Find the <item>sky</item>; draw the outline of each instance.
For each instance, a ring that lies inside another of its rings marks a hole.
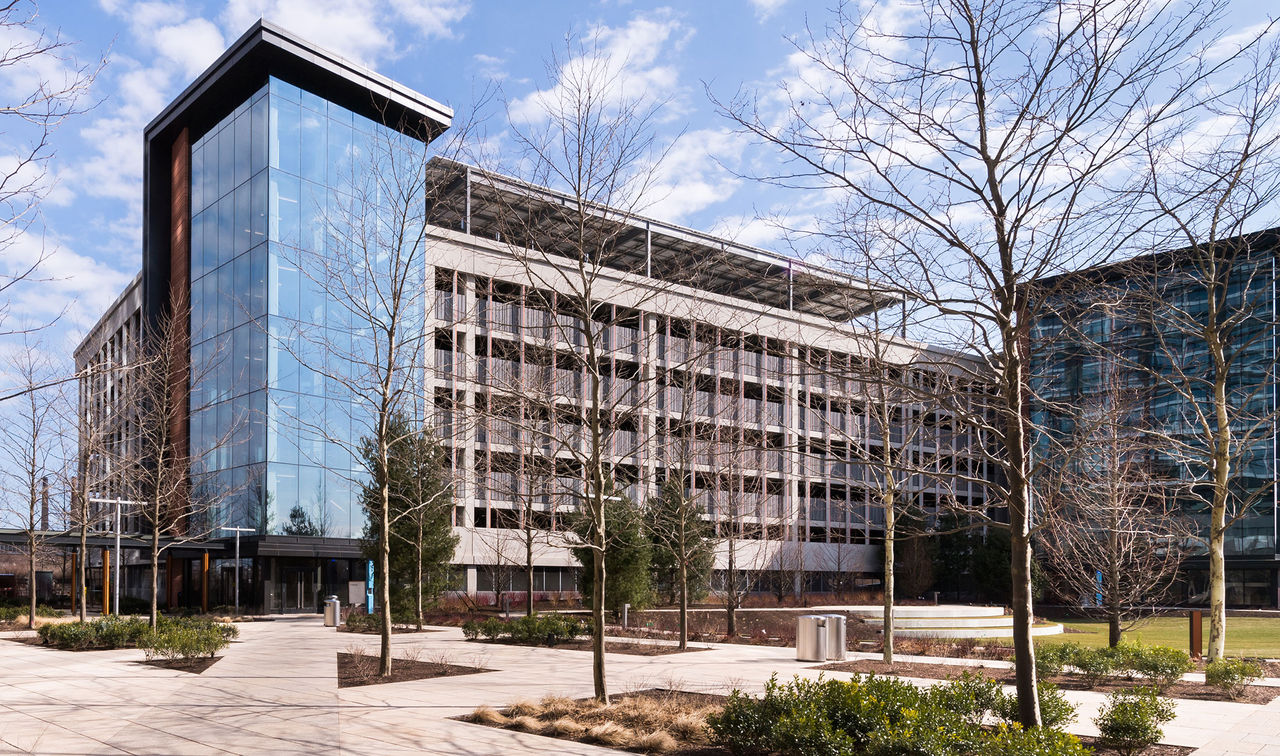
[[[765,91],[793,73],[798,59],[790,38],[826,21],[829,0],[748,0],[666,4],[629,0],[490,2],[459,0],[246,0],[210,1],[44,0],[39,23],[77,43],[71,51],[81,62],[106,61],[89,96],[94,108],[66,122],[55,136],[56,157],[50,164],[51,186],[36,223],[8,254],[10,267],[44,249],[51,254],[41,269],[41,281],[12,296],[13,311],[31,319],[59,319],[42,337],[48,349],[69,359],[72,348],[133,277],[141,266],[142,130],[145,124],[260,16],[467,114],[478,95],[493,85],[514,112],[549,86],[546,62],[568,35],[594,36],[637,85],[668,97],[658,122],[659,138],[672,143],[662,182],[648,215],[755,245],[776,248],[783,244],[773,217],[784,217],[791,226],[804,226],[820,208],[809,198],[735,177],[753,171],[770,157],[735,133],[708,98],[708,91],[726,99],[742,88]],[[1232,23],[1242,29],[1258,21],[1260,4],[1241,1],[1232,7]]]

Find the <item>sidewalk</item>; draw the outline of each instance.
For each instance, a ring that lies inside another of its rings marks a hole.
[[[468,643],[456,628],[392,637],[396,647],[420,647],[423,659],[445,655],[455,663],[478,663],[496,672],[338,690],[335,653],[360,645],[376,653],[377,637],[338,633],[309,616],[241,624],[241,639],[225,651],[224,658],[200,676],[133,663],[143,658],[138,650],[72,653],[0,640],[0,753],[177,754],[277,753],[286,754],[607,754],[612,750],[450,720],[483,704],[500,707],[521,698],[535,699],[552,692],[577,698],[592,694],[589,652]],[[609,654],[608,673],[612,693],[658,687],[710,692],[759,691],[771,675],[817,677],[816,665],[795,662],[789,648],[697,643],[712,650],[656,657]],[[1280,756],[1280,701],[1264,707],[1247,704],[1177,700],[1178,719],[1166,729],[1165,742],[1199,748],[1196,755],[1258,754]],[[1094,734],[1092,719],[1105,696],[1099,693],[1068,691],[1067,696],[1080,707],[1074,733]]]

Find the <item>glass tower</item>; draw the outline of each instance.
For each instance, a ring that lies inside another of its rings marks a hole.
[[[350,199],[356,177],[363,175],[376,143],[400,143],[409,137],[274,77],[193,143],[191,149],[191,348],[190,447],[193,460],[193,495],[216,500],[221,524],[253,527],[258,533],[357,538],[363,526],[352,449],[353,406],[342,383],[324,380],[336,356],[327,354],[326,344],[350,344],[354,338],[342,315],[345,309],[327,300],[323,283],[326,248],[345,235],[333,229],[334,208]]]

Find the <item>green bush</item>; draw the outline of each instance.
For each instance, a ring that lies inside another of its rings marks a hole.
[[[1076,652],[1082,648],[1079,644],[1071,642],[1056,644],[1046,644],[1035,649],[1035,665],[1038,678],[1045,678],[1057,676],[1062,674],[1066,665],[1073,663]]]
[[[1090,688],[1095,688],[1113,678],[1117,670],[1117,658],[1120,654],[1109,648],[1087,648],[1081,647],[1074,650],[1070,663],[1078,669],[1086,685]]]
[[[1077,756],[1087,753],[1074,738],[1061,737],[1046,728],[1024,734],[1016,725],[989,729],[982,727],[983,719],[1003,698],[997,683],[967,674],[926,691],[902,680],[870,676],[849,681],[796,679],[784,685],[771,678],[761,698],[746,697],[736,690],[722,711],[707,720],[715,739],[735,754],[774,753],[792,756],[814,754],[872,756],[957,756],[996,753],[1006,756]]]
[[[29,607],[24,603],[20,605],[12,605],[0,606],[0,622],[14,622],[20,617],[26,617]],[[36,616],[42,618],[52,618],[62,616],[62,612],[45,604],[38,604],[36,610]]]
[[[1143,751],[1146,747],[1159,741],[1163,734],[1162,726],[1175,718],[1176,710],[1172,702],[1161,699],[1153,686],[1113,692],[1094,721],[1099,730],[1101,743],[1124,756],[1133,756]]]
[[[382,626],[382,616],[380,613],[368,614],[351,612],[348,616],[345,624],[349,632],[376,633],[381,632]]]
[[[1238,699],[1243,695],[1249,685],[1262,676],[1263,670],[1258,663],[1242,659],[1221,659],[1210,662],[1206,667],[1205,674],[1206,684],[1216,687],[1224,691],[1233,699]]]
[[[541,644],[551,646],[572,640],[585,634],[586,630],[582,622],[576,618],[555,613],[519,617],[509,622],[493,617],[480,621],[469,621],[463,624],[463,636],[470,641],[480,637],[493,641],[503,638],[508,638],[517,643]]]
[[[92,648],[105,649],[114,649],[135,645],[143,634],[149,630],[149,624],[147,620],[139,618],[127,618],[112,615],[99,619],[86,622],[76,622],[52,624],[45,625],[38,629],[38,635],[44,643],[58,648],[75,650]]]
[[[1041,716],[1042,727],[1050,729],[1060,729],[1074,722],[1076,718],[1076,710],[1057,686],[1048,682],[1040,681],[1036,684]],[[993,709],[996,716],[1007,724],[1016,724],[1019,720],[1018,700],[1016,694],[1006,694],[1001,691]]]
[[[935,686],[928,692],[932,703],[958,716],[968,724],[976,727],[981,726],[988,712],[993,711],[1004,696],[1000,683],[973,672],[965,672],[961,676]]]
[[[188,660],[205,656],[212,657],[230,643],[228,635],[219,627],[207,622],[171,622],[162,625],[154,631],[148,631],[137,642],[149,661],[157,656],[172,660]]]
[[[1167,646],[1126,646],[1126,666],[1132,671],[1140,674],[1149,681],[1160,691],[1179,681],[1183,674],[1191,671],[1194,666],[1187,652]]]
[[[1084,746],[1074,735],[1043,727],[1024,730],[1016,726],[1000,727],[988,740],[982,752],[983,756],[1089,756],[1093,752]]]

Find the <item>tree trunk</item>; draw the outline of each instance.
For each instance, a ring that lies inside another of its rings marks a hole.
[[[1221,507],[1215,506],[1211,514],[1209,554],[1209,589],[1210,629],[1208,645],[1208,661],[1216,661],[1225,657],[1226,630],[1226,599],[1224,538],[1225,540],[1225,506]]]
[[[35,629],[35,623],[37,603],[36,580],[37,555],[36,548],[36,540],[34,532],[34,506],[32,510],[31,530],[28,539],[28,584],[29,596],[28,629]]]
[[[151,587],[149,620],[151,629],[156,629],[158,625],[158,571],[160,550],[159,545],[159,528],[153,526],[150,560],[150,577]]]
[[[422,554],[423,548],[423,525],[421,511],[416,518],[416,558],[415,589],[416,628],[420,631],[423,626],[424,613],[423,608],[423,581],[424,583]]]
[[[731,540],[729,546],[728,561],[726,574],[727,582],[726,588],[727,592],[726,611],[726,635],[732,639],[736,634],[736,607],[738,599],[737,582],[737,573],[735,559],[735,541]]]
[[[385,418],[380,424],[382,437],[379,442],[381,454],[381,516],[379,540],[379,598],[381,602],[380,662],[379,675],[388,678],[392,672],[391,640],[392,622],[389,585],[390,527],[390,517],[389,464],[385,422]]]
[[[679,647],[681,651],[687,650],[688,644],[688,585],[687,558],[682,558],[679,567],[679,588],[680,592],[679,601]]]
[[[595,548],[593,552],[592,618],[594,631],[592,641],[593,659],[592,668],[595,700],[608,705],[604,658],[604,640],[605,632],[604,611],[606,571],[603,546],[603,537],[597,532]]]
[[[1011,553],[1013,629],[1013,636],[1015,652],[1015,672],[1019,711],[1019,719],[1025,729],[1038,726],[1041,722],[1036,681],[1034,648],[1031,631],[1033,616],[1032,598],[1030,588],[1031,554],[1029,537],[1026,533],[1026,519],[1024,510],[1012,518],[1019,521],[1011,537]]]
[[[532,529],[528,526],[529,520],[526,516],[525,540],[526,550],[526,571],[527,589],[526,616],[532,617],[534,613],[534,592],[533,585],[534,573],[533,542],[534,534]]]
[[[80,544],[77,562],[78,619],[82,622],[87,621],[87,609],[86,605],[88,592],[86,584],[88,551],[87,546],[87,523],[82,521],[80,532]]]
[[[887,664],[894,664],[894,616],[895,600],[894,596],[895,584],[895,544],[894,546],[896,520],[892,493],[888,492],[886,497],[885,518],[885,529],[883,551],[883,607],[882,626],[883,630],[882,659]]]
[[[1119,526],[1118,519],[1114,515],[1111,519],[1112,526],[1108,535],[1110,559],[1108,579],[1109,585],[1105,586],[1106,590],[1106,602],[1109,625],[1109,647],[1114,648],[1118,646],[1122,640],[1121,617],[1123,608],[1120,604],[1119,572],[1120,568],[1119,537],[1118,530]]]

